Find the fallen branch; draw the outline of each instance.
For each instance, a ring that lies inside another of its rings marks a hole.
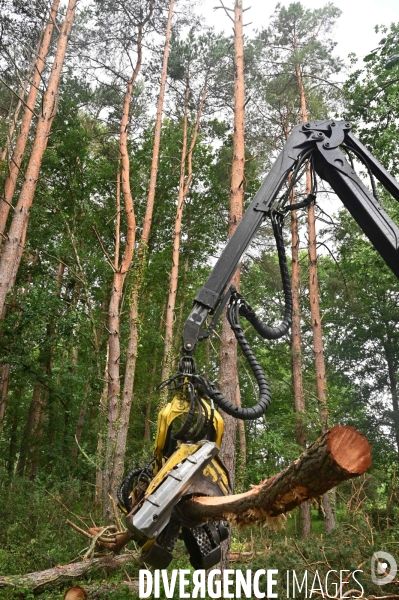
[[[77,563],[72,563],[64,566],[60,565],[48,570],[32,573],[25,575],[4,576],[0,577],[0,587],[11,587],[13,588],[26,587],[32,590],[38,591],[63,585],[85,577],[92,573],[93,571],[103,569],[107,571],[118,569],[123,564],[134,561],[139,562],[139,557],[135,554],[130,553],[116,556],[111,554],[101,557]]]
[[[364,436],[353,427],[335,426],[312,445],[293,463],[283,471],[264,481],[245,493],[222,497],[198,497],[181,503],[180,508],[186,518],[196,521],[225,518],[238,525],[257,523],[280,515],[292,510],[307,500],[321,495],[341,482],[360,475],[366,471],[371,464],[370,445]]]

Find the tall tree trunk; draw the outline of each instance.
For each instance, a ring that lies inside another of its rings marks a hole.
[[[42,387],[39,397],[38,409],[35,420],[31,443],[29,449],[28,476],[31,481],[35,479],[38,471],[40,460],[40,443],[43,437],[44,425],[46,418],[45,409],[48,403],[49,391]]]
[[[247,454],[245,425],[244,421],[240,419],[238,422],[238,427],[239,455],[238,465],[237,472],[237,491],[244,491],[244,485],[246,470]],[[238,377],[237,377],[236,400],[236,404],[241,407],[241,400]]]
[[[184,203],[190,189],[193,174],[192,163],[193,152],[197,141],[200,122],[207,92],[207,78],[206,76],[202,92],[190,145],[187,152],[188,140],[188,107],[190,92],[189,78],[187,78],[185,94],[183,124],[183,131],[182,148],[180,168],[179,190],[174,229],[172,260],[168,298],[166,310],[164,346],[164,353],[162,365],[161,377],[162,381],[168,378],[170,375],[173,363],[173,328],[175,313],[175,309],[178,285],[180,250],[181,231]]]
[[[174,7],[174,0],[170,0],[166,31],[161,79],[154,132],[154,140],[148,192],[143,228],[140,240],[140,244],[136,254],[136,265],[131,294],[131,304],[129,320],[130,326],[123,394],[124,411],[128,420],[132,403],[135,372],[140,334],[139,327],[139,302],[146,264],[146,257],[152,221],[155,198],[162,125],[162,119],[167,73],[172,22]]]
[[[0,437],[1,437],[4,421],[8,390],[10,377],[10,363],[6,363],[2,365],[1,371],[0,390]]]
[[[107,413],[108,399],[108,365],[109,347],[107,344],[107,351],[104,372],[104,383],[99,405],[99,422],[100,424],[97,438],[96,459],[96,464],[99,465],[96,469],[96,479],[94,503],[96,507],[101,506],[104,493],[103,460],[104,460],[104,431],[102,425],[103,421],[105,422]]]
[[[180,244],[184,201],[185,201],[185,178],[187,151],[188,119],[188,103],[190,91],[189,82],[187,79],[185,93],[184,106],[182,144],[178,200],[174,226],[173,241],[172,264],[170,276],[169,290],[166,311],[164,345],[164,351],[161,374],[162,382],[170,376],[172,362],[173,340],[173,324],[175,313],[175,307],[178,284]],[[166,387],[163,391],[166,396],[167,392]]]
[[[299,253],[299,243],[298,220],[296,211],[291,211],[292,251],[292,288],[293,310],[291,333],[291,356],[294,405],[296,416],[296,441],[301,448],[306,449],[305,406],[305,402],[303,390],[301,337],[300,290]],[[307,538],[311,531],[311,526],[310,503],[307,501],[300,506],[300,529],[302,537]],[[290,201],[292,205],[296,202],[295,197],[294,190],[292,190]]]
[[[395,346],[389,331],[387,331],[387,342],[384,346],[385,357],[388,367],[388,377],[391,394],[393,411],[394,433],[397,446],[397,451],[399,456],[399,400],[397,376],[397,371],[394,359],[394,350]],[[389,330],[388,324],[386,324],[386,329]]]
[[[134,277],[131,294],[130,305],[129,325],[130,329],[126,360],[126,364],[121,406],[121,412],[123,416],[123,425],[121,422],[121,431],[118,430],[116,445],[119,449],[120,463],[120,470],[122,475],[128,426],[133,398],[134,379],[139,341],[139,322],[138,305],[145,268],[146,252],[150,234],[155,196],[159,157],[159,153],[162,123],[162,116],[166,82],[172,19],[174,7],[174,0],[170,0],[170,4],[166,30],[163,63],[155,126],[153,151],[146,210],[140,244],[137,254]],[[97,473],[97,479],[96,489],[98,493],[103,487],[103,474]],[[100,457],[102,450],[102,439],[100,435],[98,444],[97,453]]]
[[[33,60],[29,76],[32,72],[32,77],[28,95],[24,103],[25,107],[21,123],[20,130],[17,136],[6,179],[4,185],[3,193],[0,199],[0,245],[1,245],[6,226],[7,220],[12,203],[12,201],[28,138],[29,132],[38,94],[40,88],[42,75],[45,65],[46,58],[49,50],[54,27],[56,21],[60,0],[53,0],[53,2],[44,32],[42,34],[37,51]],[[21,100],[18,105],[23,105]],[[26,84],[29,85],[29,77]],[[14,116],[14,124],[16,120]]]
[[[319,293],[317,263],[317,245],[314,204],[311,204],[308,209],[308,254],[310,307],[316,378],[317,394],[321,426],[323,434],[328,429],[329,421],[329,415],[327,401],[327,391],[326,374],[323,345],[321,319],[319,301]],[[308,122],[306,99],[300,65],[297,63],[295,67],[300,100],[302,121]],[[329,494],[326,492],[323,496],[323,504],[325,516],[324,525],[326,532],[330,532],[335,526],[335,519],[331,505]],[[311,175],[309,167],[306,172],[306,194],[309,195],[311,188]]]
[[[154,387],[155,379],[157,368],[157,357],[155,354],[154,358],[154,362],[151,375],[151,380],[145,416],[145,421],[143,439],[147,442],[150,438],[150,427],[151,423],[150,419],[151,415],[152,395],[154,392]],[[162,308],[161,316],[159,324],[159,334],[161,335],[162,330],[164,325],[164,321],[167,299],[165,297]]]
[[[13,475],[14,471],[15,459],[17,451],[17,438],[18,424],[20,419],[20,415],[17,407],[14,407],[10,417],[11,424],[9,438],[9,447],[7,463],[7,472],[10,477]],[[19,401],[21,397],[22,393],[22,389],[20,387],[17,397],[17,401]]]
[[[27,457],[31,447],[33,434],[39,422],[40,414],[40,398],[42,387],[40,383],[36,380],[34,387],[24,432],[21,443],[20,453],[17,466],[17,473],[19,476],[23,476],[25,469]]]
[[[14,284],[21,257],[29,219],[29,211],[33,201],[40,170],[43,155],[47,145],[53,119],[54,119],[57,102],[58,88],[67,45],[73,22],[77,0],[69,0],[65,18],[60,33],[55,56],[46,91],[44,95],[41,113],[38,120],[35,138],[32,151],[25,175],[25,179],[20,193],[1,258],[0,265],[0,313],[3,313],[6,297],[8,292]]]
[[[127,223],[126,241],[124,253],[120,264],[116,267],[118,260],[118,256],[115,257],[113,284],[109,308],[108,328],[109,332],[108,379],[108,409],[107,432],[103,478],[103,509],[105,517],[111,515],[110,508],[109,495],[115,497],[117,486],[123,474],[123,459],[121,464],[119,435],[118,431],[125,426],[126,417],[122,414],[120,394],[120,345],[119,330],[120,320],[119,309],[125,277],[130,267],[133,255],[135,240],[135,229],[136,225],[133,202],[130,185],[130,164],[127,144],[131,101],[133,88],[142,64],[142,43],[144,27],[151,18],[155,0],[150,0],[147,14],[138,25],[137,46],[137,59],[134,71],[128,83],[125,94],[123,111],[120,128],[119,146],[121,166],[121,188],[123,197]],[[117,241],[116,249],[120,248]]]
[[[165,42],[159,94],[158,98],[156,118],[154,132],[154,140],[147,201],[142,233],[140,242],[141,248],[141,252],[145,254],[145,250],[148,244],[152,221],[153,210],[155,199],[156,187],[159,159],[159,155],[162,125],[162,120],[163,108],[166,84],[169,55],[169,51],[174,5],[174,0],[170,0],[168,17],[165,35]]]
[[[233,153],[230,194],[230,206],[228,231],[231,238],[242,217],[244,192],[245,147],[245,100],[244,67],[243,18],[243,5],[242,0],[235,0],[234,7],[234,120]],[[234,404],[237,400],[237,383],[238,379],[237,360],[237,345],[235,336],[224,314],[221,336],[220,353],[219,387],[224,396]],[[237,420],[227,414],[223,414],[225,426],[221,452],[221,457],[229,472],[233,490],[235,485]],[[222,569],[228,569],[231,540],[231,535],[222,546],[222,554],[221,565]],[[239,291],[240,283],[240,266],[233,277],[231,282]]]

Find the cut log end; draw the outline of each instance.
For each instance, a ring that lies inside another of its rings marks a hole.
[[[75,586],[71,588],[70,588],[66,591],[64,596],[64,600],[80,600],[87,599],[87,595],[84,589],[79,586]]]
[[[327,448],[331,457],[338,466],[349,474],[358,475],[362,474],[370,467],[372,462],[371,453],[371,446],[365,437],[353,427],[337,426],[333,427],[329,434]]]

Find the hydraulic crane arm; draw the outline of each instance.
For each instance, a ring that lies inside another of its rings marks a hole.
[[[200,331],[208,315],[213,313],[220,306],[223,293],[226,289],[245,251],[267,215],[271,215],[282,208],[279,195],[290,173],[294,176],[305,161],[311,160],[317,174],[329,183],[390,268],[399,278],[399,229],[386,213],[376,197],[374,197],[360,179],[342,151],[342,148],[353,152],[367,167],[370,173],[375,176],[392,196],[399,201],[399,184],[351,132],[349,123],[328,120],[309,122],[295,127],[283,149],[246,212],[244,216],[211,272],[205,284],[196,295],[194,305],[184,326],[182,351],[185,356],[191,356],[195,349],[198,340],[207,335]]]
[[[180,534],[183,538],[194,568],[208,569],[220,560],[220,542],[227,537],[227,524],[222,521],[189,522],[179,508],[185,499],[194,495],[223,496],[231,493],[229,474],[218,455],[223,433],[223,416],[215,410],[214,404],[236,418],[250,420],[263,416],[270,402],[270,391],[266,377],[247,341],[240,320],[240,315],[248,320],[264,339],[278,339],[288,332],[292,316],[291,284],[289,277],[282,234],[282,222],[287,211],[307,206],[316,199],[317,175],[328,182],[393,272],[399,278],[399,230],[380,205],[373,177],[375,176],[392,196],[399,201],[399,185],[350,131],[350,123],[329,120],[306,123],[296,127],[213,269],[204,286],[199,291],[184,327],[182,354],[178,374],[163,383],[176,392],[175,398],[160,411],[153,458],[145,467],[132,470],[121,483],[118,490],[119,505],[126,515],[126,523],[131,535],[142,547],[143,560],[158,568],[166,568],[172,559],[174,545]],[[244,298],[229,284],[242,256],[265,218],[270,216],[276,241],[285,300],[284,318],[278,327],[269,327],[260,320]],[[243,353],[247,359],[259,387],[259,399],[253,407],[238,407],[223,396],[213,383],[196,373],[193,355],[198,341],[209,335],[228,300],[227,317]],[[306,199],[296,204],[289,204],[290,191],[310,165],[312,187]],[[356,174],[352,162],[352,154],[365,164],[371,179],[372,194]],[[209,314],[215,314],[207,330],[202,329]]]

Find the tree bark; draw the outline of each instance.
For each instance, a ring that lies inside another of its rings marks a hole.
[[[300,297],[300,274],[299,251],[299,234],[297,213],[294,209],[291,214],[292,281],[291,281],[293,309],[291,331],[291,356],[292,378],[292,385],[294,401],[294,408],[296,415],[296,428],[295,435],[297,444],[303,449],[306,448],[306,427],[305,418],[306,414],[303,388],[302,367],[301,324]],[[302,537],[305,538],[309,536],[311,531],[311,523],[310,502],[305,502],[299,507],[300,519],[300,532]],[[290,204],[296,204],[295,191],[296,190],[292,189],[290,195]],[[285,138],[287,141],[289,134],[288,123],[284,128]],[[289,183],[291,180],[291,173],[289,177]]]
[[[108,360],[109,348],[107,344],[107,351],[104,372],[104,383],[100,399],[99,408],[99,420],[100,424],[97,438],[96,457],[96,464],[97,464],[95,481],[96,480],[95,488],[94,503],[96,507],[101,506],[104,492],[103,489],[104,482],[102,465],[104,457],[103,455],[104,451],[104,432],[102,424],[106,417],[108,401]]]
[[[156,119],[154,133],[154,139],[152,159],[146,208],[141,239],[141,244],[144,249],[147,245],[149,240],[149,236],[151,228],[153,211],[155,199],[156,187],[159,159],[160,142],[161,138],[163,108],[166,84],[170,42],[172,22],[174,7],[174,0],[170,0],[166,31],[161,78],[157,107]]]
[[[323,431],[329,426],[329,415],[327,403],[327,390],[326,373],[322,334],[322,328],[319,301],[319,290],[317,266],[317,243],[315,221],[315,212],[314,205],[310,205],[308,210],[309,258],[309,282],[310,304],[314,350],[317,390],[320,419]]]
[[[296,211],[291,211],[292,251],[292,288],[293,310],[291,333],[291,352],[292,374],[294,404],[296,416],[296,441],[301,448],[306,448],[305,400],[303,390],[302,367],[301,332],[300,293],[299,252],[299,243],[298,220]],[[311,525],[310,502],[304,502],[300,507],[300,529],[301,535],[304,539],[309,536],[311,531]],[[291,204],[296,203],[294,192],[291,193]]]
[[[45,409],[48,403],[48,398],[49,394],[48,390],[42,387],[39,397],[39,401],[37,415],[32,437],[29,449],[28,476],[31,481],[35,479],[38,471],[40,460],[40,443],[43,436],[44,429],[44,425],[46,417]]]
[[[24,434],[21,441],[20,453],[17,466],[17,473],[19,476],[23,476],[25,468],[27,457],[33,441],[33,433],[39,424],[41,405],[40,397],[42,390],[42,385],[36,380],[34,387],[30,404],[27,420],[25,427]]]
[[[388,376],[392,402],[393,411],[394,433],[397,446],[398,456],[399,454],[399,402],[398,387],[395,362],[393,358],[394,354],[394,343],[389,332],[387,332],[387,342],[384,346],[385,359],[386,359],[388,367]],[[386,328],[388,329],[387,323]]]
[[[189,74],[187,76],[184,106],[182,150],[181,154],[180,173],[179,190],[174,229],[172,260],[168,298],[166,311],[164,347],[164,352],[161,375],[162,382],[170,376],[173,362],[172,356],[173,350],[173,328],[175,313],[175,309],[178,286],[180,251],[181,229],[183,214],[184,203],[190,189],[193,174],[192,163],[193,152],[197,141],[200,122],[205,102],[207,91],[207,76],[206,76],[196,117],[192,138],[188,150],[188,107],[190,92]],[[168,389],[164,388],[166,394]]]
[[[238,432],[239,452],[236,481],[238,489],[242,489],[245,481],[246,468],[247,456],[246,437],[245,424],[243,420],[239,419],[238,422]],[[235,400],[237,406],[241,407],[241,397],[239,385],[239,380],[237,375],[236,399]]]
[[[33,68],[33,74],[28,95],[25,102],[25,108],[22,119],[19,133],[16,139],[14,148],[4,186],[3,194],[0,199],[0,245],[1,245],[6,226],[7,220],[11,206],[13,197],[25,150],[38,93],[40,88],[42,75],[50,45],[53,31],[57,16],[60,0],[53,0],[51,10]]]
[[[19,419],[19,414],[18,410],[14,409],[14,410],[9,418],[10,422],[9,446],[7,462],[7,472],[10,478],[13,476],[14,472],[15,457],[17,452],[17,434]],[[16,399],[18,402],[21,398],[22,394],[20,389]]]
[[[55,56],[46,91],[44,95],[41,113],[38,120],[35,138],[32,151],[25,175],[25,177],[8,234],[7,240],[4,246],[0,263],[0,314],[3,314],[7,293],[14,284],[21,257],[29,219],[29,211],[32,205],[44,152],[47,146],[49,136],[56,109],[58,89],[60,78],[68,41],[74,18],[77,0],[69,0],[65,18],[61,29]]]
[[[44,571],[36,572],[23,575],[6,576],[0,577],[0,587],[20,588],[27,588],[38,592],[56,587],[90,575],[95,571],[103,569],[106,572],[114,570],[119,568],[126,563],[133,562],[137,563],[140,559],[136,554],[128,554],[114,556],[111,554],[102,557],[66,565],[60,565]]]
[[[4,421],[8,390],[10,377],[10,363],[6,363],[2,365],[1,375],[0,396],[0,437],[1,437]]]
[[[186,501],[180,508],[187,518],[196,520],[216,518],[226,518],[239,525],[244,525],[258,523],[266,519],[280,515],[293,509],[305,501],[323,494],[341,482],[355,477],[365,472],[371,465],[371,447],[365,437],[353,427],[336,426],[331,430],[327,431],[294,462],[283,471],[242,494],[222,497],[199,497]]]
[[[173,237],[172,265],[170,275],[169,290],[166,311],[164,345],[164,351],[161,374],[162,382],[170,376],[172,362],[173,338],[173,325],[174,319],[176,298],[178,286],[179,262],[181,231],[181,227],[185,197],[185,178],[187,154],[188,118],[188,104],[190,92],[189,81],[187,77],[184,101],[182,147],[180,163],[180,174],[178,200],[175,219]],[[167,396],[167,388],[165,388],[162,393]]]
[[[162,124],[163,108],[166,84],[172,21],[174,6],[174,0],[170,0],[169,10],[166,30],[162,70],[154,133],[154,140],[146,208],[139,248],[136,253],[135,270],[131,293],[129,323],[130,327],[122,401],[123,405],[122,409],[126,417],[126,432],[121,432],[125,437],[125,442],[120,441],[121,459],[124,463],[124,458],[128,425],[133,398],[134,381],[140,334],[139,309],[139,302],[146,264],[147,250],[151,228],[155,198]],[[151,407],[147,407],[144,440],[147,432],[149,436],[148,418]]]
[[[136,225],[133,201],[130,184],[130,164],[127,144],[131,101],[133,88],[142,64],[142,41],[144,28],[151,17],[155,0],[150,0],[147,14],[138,24],[137,47],[137,59],[135,67],[126,89],[120,128],[119,148],[121,165],[121,186],[124,202],[127,226],[125,250],[120,265],[118,263],[118,256],[115,256],[113,285],[109,307],[108,322],[109,337],[108,374],[108,406],[107,433],[103,479],[103,506],[104,516],[108,517],[111,513],[111,508],[109,502],[109,496],[115,497],[117,486],[123,474],[123,459],[121,455],[121,441],[119,430],[127,427],[128,423],[126,415],[121,409],[120,388],[120,344],[119,331],[120,321],[119,308],[122,295],[124,280],[132,262],[135,240],[135,229]],[[123,458],[126,445],[123,445]],[[120,246],[117,240],[116,249]]]
[[[243,5],[242,0],[235,0],[234,9],[234,119],[233,152],[230,194],[229,237],[232,236],[242,218],[244,190],[245,146],[245,100],[244,67],[243,16]],[[232,402],[236,403],[238,374],[237,363],[237,345],[235,336],[224,314],[221,334],[220,353],[219,387],[224,396]],[[221,457],[229,472],[232,486],[234,491],[236,463],[236,442],[237,420],[228,415],[223,414],[225,426],[221,452]],[[221,569],[228,569],[231,539],[229,533],[229,538],[222,546]],[[232,279],[231,283],[238,291],[240,287],[240,266]]]
[[[308,253],[309,275],[309,289],[311,320],[315,366],[317,393],[320,419],[322,432],[326,431],[329,425],[329,414],[327,402],[327,389],[326,374],[323,345],[319,298],[319,291],[317,265],[317,244],[315,220],[315,211],[314,204],[311,204],[308,209]],[[297,62],[295,66],[298,86],[301,109],[302,121],[306,123],[308,119],[305,93],[300,65]],[[335,526],[335,518],[332,509],[329,494],[323,495],[323,504],[325,515],[324,527],[326,532],[330,532]],[[306,194],[309,195],[311,188],[311,178],[310,167],[306,171]],[[293,49],[297,50],[295,40]]]

